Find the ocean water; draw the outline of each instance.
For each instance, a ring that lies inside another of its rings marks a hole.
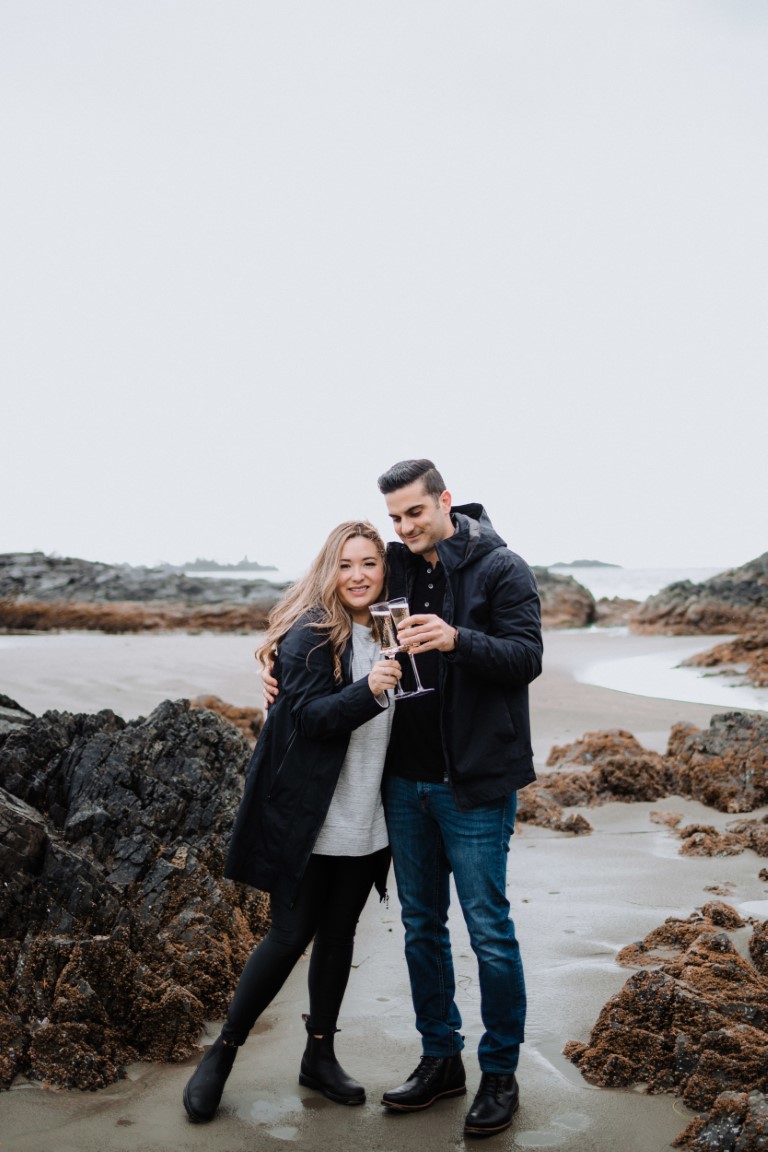
[[[627,568],[568,566],[549,569],[555,574],[570,575],[591,592],[596,599],[617,597],[642,601],[655,594],[668,585],[679,581],[688,580],[700,584],[715,575],[728,570],[726,567],[700,568]]]
[[[675,637],[675,646],[655,654],[626,655],[626,645],[622,645],[622,656],[615,659],[588,661],[588,649],[585,649],[586,662],[574,671],[574,678],[579,682],[636,695],[705,704],[729,710],[749,709],[768,712],[768,688],[759,688],[746,683],[740,671],[681,667],[682,663],[695,653],[706,651],[724,640],[724,636],[710,637]],[[602,632],[611,632],[620,637],[628,635],[628,628],[616,628]]]

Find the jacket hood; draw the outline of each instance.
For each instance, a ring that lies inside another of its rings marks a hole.
[[[452,571],[470,564],[474,563],[496,549],[506,547],[506,542],[495,530],[487,513],[480,503],[471,503],[451,508],[451,514],[456,530],[452,536],[437,543],[436,548],[441,561],[445,566],[447,571]]]

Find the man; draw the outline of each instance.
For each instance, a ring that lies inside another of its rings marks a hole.
[[[506,548],[480,504],[451,508],[451,497],[432,461],[424,459],[399,462],[378,478],[399,543],[388,545],[390,596],[407,596],[412,613],[400,626],[398,636],[417,657],[422,683],[434,691],[404,701],[396,707],[385,772],[384,803],[405,932],[405,952],[423,1055],[418,1066],[403,1084],[383,1094],[382,1103],[392,1110],[416,1112],[466,1092],[460,1015],[455,1002],[455,977],[447,922],[451,871],[478,964],[483,1033],[478,1048],[481,1082],[465,1122],[465,1136],[486,1137],[509,1128],[519,1100],[516,1071],[524,1030],[526,999],[522,965],[506,893],[506,862],[514,823],[517,790],[534,780],[527,686],[541,671],[542,647],[539,598],[534,578],[524,561]],[[267,695],[275,681],[265,678]]]
[[[383,1094],[383,1103],[393,1110],[418,1111],[466,1091],[452,955],[447,925],[451,871],[478,964],[483,1032],[478,1051],[482,1081],[464,1125],[467,1136],[489,1136],[508,1127],[519,1102],[515,1073],[523,1038],[526,1000],[523,971],[506,893],[506,864],[518,790],[535,779],[530,738],[527,685],[541,672],[542,647],[539,599],[533,574],[496,534],[482,506],[474,504],[453,509],[442,478],[429,459],[397,463],[378,479],[394,528],[402,543],[389,545],[390,596],[406,595],[413,614],[399,627],[399,638],[417,657],[422,682],[436,691],[404,702],[396,709],[385,774],[384,799],[405,934],[405,948],[417,1025],[422,1037],[423,1057],[404,1084]]]

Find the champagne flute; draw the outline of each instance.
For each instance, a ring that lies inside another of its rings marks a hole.
[[[393,620],[396,634],[398,625],[411,614],[408,602],[405,596],[389,600],[387,604]],[[433,691],[433,688],[425,688],[421,683],[414,656],[408,645],[399,644],[399,650],[406,651],[410,660],[417,688],[406,695],[417,695]]]
[[[398,642],[395,624],[387,602],[379,602],[368,606],[374,623],[375,631],[381,646],[381,653],[385,658],[395,660],[398,652],[403,651],[403,646]],[[394,696],[398,699],[407,695],[397,681],[394,690]]]

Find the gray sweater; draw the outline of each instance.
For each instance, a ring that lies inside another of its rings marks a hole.
[[[330,806],[313,851],[320,855],[364,856],[385,847],[388,841],[381,795],[381,783],[394,710],[394,702],[384,695],[379,698],[382,705],[382,712],[352,732],[347,752]],[[367,677],[373,666],[380,658],[380,646],[367,626],[353,623],[351,675],[354,681]]]

